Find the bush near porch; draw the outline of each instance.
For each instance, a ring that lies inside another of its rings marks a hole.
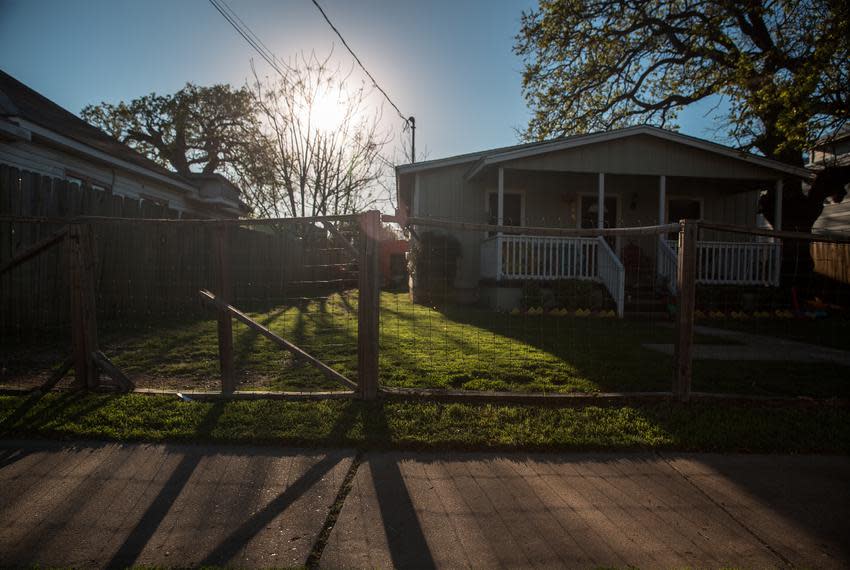
[[[528,281],[520,284],[523,291],[521,308],[526,309],[539,307],[546,310],[563,308],[573,311],[579,309],[588,309],[594,311],[599,311],[615,309],[616,305],[608,292],[602,284],[586,280],[571,280],[566,279],[550,282]]]

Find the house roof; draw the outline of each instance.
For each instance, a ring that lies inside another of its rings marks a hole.
[[[820,138],[814,143],[813,147],[816,148],[850,138],[850,123],[845,123],[844,125],[827,135]]]
[[[649,125],[641,125],[597,133],[571,136],[552,140],[499,148],[418,163],[401,165],[396,168],[398,174],[405,174],[465,163],[474,163],[465,177],[471,178],[489,166],[512,160],[530,157],[587,145],[639,135],[647,135],[747,162],[762,167],[794,176],[807,179],[812,177],[813,173],[806,169],[789,165],[716,143]]]
[[[0,70],[0,116],[17,117],[44,127],[88,146],[129,162],[169,177],[178,182],[187,183],[186,179],[151,160],[43,96],[6,73]]]
[[[0,70],[0,117],[21,119],[113,157],[156,174],[160,178],[165,177],[185,191],[197,188],[193,181],[170,170],[150,159],[68,111],[6,73]],[[227,181],[228,185],[238,194],[239,188]]]

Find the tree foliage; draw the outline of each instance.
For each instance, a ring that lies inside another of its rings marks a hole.
[[[713,95],[723,95],[729,106],[728,129],[742,148],[756,149],[766,156],[800,165],[807,144],[842,125],[850,114],[850,20],[845,2],[830,0],[661,0],[540,0],[539,8],[523,14],[521,30],[516,39],[515,51],[524,59],[523,89],[534,114],[524,135],[534,139],[647,123],[663,126],[674,126],[678,110]]]
[[[189,83],[182,89],[171,95],[158,95],[154,93],[126,102],[115,104],[105,102],[95,106],[87,106],[80,112],[83,118],[138,151],[164,166],[184,175],[194,172],[231,174],[230,169],[237,168],[244,170],[257,165],[257,154],[263,147],[252,95],[247,88],[235,89],[228,85],[198,86]]]
[[[160,164],[181,174],[218,172],[241,188],[243,199],[255,215],[261,217],[292,217],[343,214],[361,211],[373,205],[382,186],[385,161],[380,153],[390,139],[379,130],[380,114],[369,114],[365,100],[367,93],[363,85],[351,89],[348,75],[329,65],[330,56],[321,60],[312,54],[295,59],[293,64],[277,62],[285,77],[261,80],[255,72],[251,82],[238,90],[226,84],[206,87],[189,84],[172,95],[149,95],[118,104],[104,103],[84,108],[81,113],[83,118]]]
[[[818,138],[837,131],[850,118],[850,14],[847,3],[839,0],[540,0],[538,9],[524,13],[514,49],[524,60],[523,91],[533,113],[524,136],[534,140],[645,123],[674,128],[677,115],[685,106],[719,95],[728,109],[725,125],[738,146],[789,164],[803,166],[805,150]],[[796,180],[786,181],[783,215],[785,228],[808,232],[822,211],[825,198],[843,199],[850,176],[846,168],[823,171],[809,189]],[[769,188],[760,201],[760,211],[773,223],[774,190]]]

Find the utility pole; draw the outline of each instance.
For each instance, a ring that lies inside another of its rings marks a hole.
[[[411,130],[411,163],[416,163],[415,150],[415,136],[416,122],[414,116],[409,116],[408,120]]]

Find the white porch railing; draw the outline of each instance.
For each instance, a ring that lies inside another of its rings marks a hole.
[[[601,281],[608,289],[617,304],[618,315],[622,316],[624,292],[624,270],[622,264],[603,238],[497,235],[485,239],[481,245],[481,277],[498,280],[521,279],[526,280],[583,279]]]
[[[677,292],[677,251],[671,247],[663,236],[658,236],[657,242],[656,263],[656,272],[666,283],[671,293],[675,295]]]
[[[566,278],[585,279],[596,279],[596,251],[599,241],[595,238],[567,238],[544,236],[501,235],[488,238],[482,243],[482,276],[498,279],[546,280]]]
[[[600,236],[597,239],[599,245],[597,249],[598,255],[597,262],[598,278],[605,286],[614,299],[617,307],[617,316],[622,318],[624,310],[625,269],[621,261],[610,247],[604,237]]]
[[[778,286],[780,279],[781,255],[781,242],[725,242],[699,241],[697,247],[698,252],[696,283],[711,284],[728,284]],[[668,244],[675,253],[678,248],[678,242],[669,241]]]

